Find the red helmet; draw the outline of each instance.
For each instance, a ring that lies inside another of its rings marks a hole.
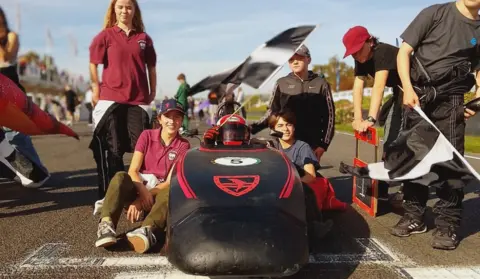
[[[235,114],[229,114],[222,117],[217,121],[217,125],[221,127],[219,131],[219,141],[223,142],[224,145],[241,145],[247,143],[250,139],[250,133],[245,119],[239,115]]]

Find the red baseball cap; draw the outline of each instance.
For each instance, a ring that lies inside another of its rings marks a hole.
[[[344,57],[344,58],[357,52],[362,48],[364,44],[371,36],[366,28],[362,26],[356,26],[351,28],[346,32],[346,33],[343,38],[343,44],[345,45],[346,51]]]

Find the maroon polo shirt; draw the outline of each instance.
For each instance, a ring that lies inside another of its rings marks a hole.
[[[132,30],[128,37],[124,31],[117,26],[105,29],[95,36],[90,46],[90,62],[94,64],[103,64],[102,82],[100,89],[100,100],[107,100],[114,101],[118,103],[139,105],[138,104],[150,104],[150,93],[148,79],[147,66],[156,66],[156,53],[154,48],[152,39],[144,32],[136,32]]]
[[[136,144],[135,151],[138,151],[144,154],[144,160],[140,169],[139,172],[143,174],[153,174],[160,180],[165,180],[171,168],[180,156],[190,149],[190,143],[185,139],[179,135],[178,135],[167,147],[160,138],[161,128],[159,129],[149,129],[142,132]]]

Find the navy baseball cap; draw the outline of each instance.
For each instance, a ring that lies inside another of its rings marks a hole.
[[[185,114],[185,111],[183,105],[178,102],[174,99],[169,99],[162,101],[162,102],[160,106],[159,113],[159,114],[163,114],[174,110],[181,112],[183,114]]]

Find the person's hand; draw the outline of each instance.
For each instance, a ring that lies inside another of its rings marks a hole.
[[[465,108],[464,112],[464,116],[466,120],[467,120],[476,114],[476,112],[470,109],[466,108]]]
[[[140,201],[141,205],[143,209],[149,211],[152,207],[154,203],[153,196],[147,189],[146,187],[142,187],[139,193],[139,197],[138,198]]]
[[[420,104],[419,99],[416,93],[413,89],[414,88],[404,89],[403,102],[403,104],[408,107],[412,108]]]
[[[205,132],[203,138],[205,143],[210,143],[214,142],[219,134],[219,126],[216,125],[212,127]]]
[[[371,121],[364,120],[360,125],[359,133],[360,132],[365,133],[368,129],[369,128],[374,126],[374,123],[370,122]]]
[[[142,208],[141,201],[138,197],[129,207],[127,213],[127,219],[132,223],[134,223],[138,221],[143,211]]]
[[[352,122],[352,126],[355,131],[359,131],[360,132],[361,127],[363,120],[364,119],[359,118],[361,119],[356,119]]]
[[[314,153],[317,158],[318,162],[320,162],[321,158],[323,155],[325,151],[326,150],[321,147],[317,147],[314,151]]]

